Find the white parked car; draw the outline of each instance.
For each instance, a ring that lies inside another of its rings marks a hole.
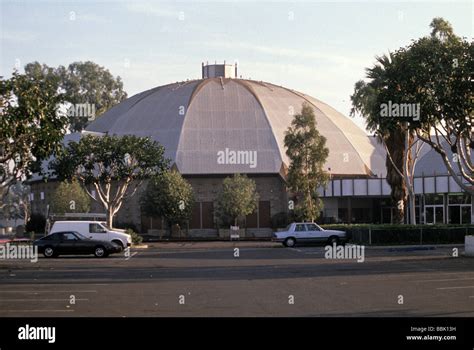
[[[121,246],[122,249],[131,246],[131,236],[123,232],[116,230],[111,230],[102,223],[97,221],[55,221],[49,233],[69,231],[74,231],[79,233],[88,238],[95,240],[113,242]]]
[[[326,230],[314,223],[308,222],[303,222],[299,223],[290,223],[284,231],[276,232],[273,233],[272,241],[282,242],[285,247],[292,247],[297,244],[310,243],[327,243],[331,245],[335,243],[337,244],[347,242],[347,237],[346,232],[335,230]]]

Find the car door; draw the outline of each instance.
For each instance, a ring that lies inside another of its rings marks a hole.
[[[313,223],[309,223],[305,225],[308,232],[309,240],[313,243],[315,243],[320,242],[325,240],[322,236],[322,232],[320,228],[315,224]]]
[[[47,246],[51,246],[55,251],[59,251],[60,239],[60,235],[57,233],[52,233],[40,239],[39,247],[39,251],[42,253],[44,252],[44,248]]]
[[[104,241],[108,241],[107,230],[104,229],[100,224],[96,223],[89,223],[89,232],[88,237],[94,240]]]
[[[295,225],[295,230],[294,232],[296,240],[302,242],[306,242],[308,241],[308,237],[307,232],[306,225],[300,223]]]
[[[79,254],[89,254],[93,253],[95,244],[94,241],[91,240],[83,236],[79,235],[78,239],[76,242],[76,252]]]
[[[58,246],[58,253],[61,254],[72,254],[76,253],[75,248],[75,244],[77,240],[77,237],[71,232],[63,232],[61,233],[60,234],[60,242]]]

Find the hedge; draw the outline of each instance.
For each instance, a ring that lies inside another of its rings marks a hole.
[[[322,225],[322,228],[346,231],[351,239],[351,242],[365,244],[387,245],[390,244],[447,244],[464,243],[464,239],[465,235],[474,234],[474,225],[470,224],[466,225],[396,225],[386,224],[382,225],[356,224],[333,224],[331,225]]]

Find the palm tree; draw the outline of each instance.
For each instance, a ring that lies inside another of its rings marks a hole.
[[[391,88],[395,87],[395,91],[400,90],[399,85],[396,84],[396,77],[391,76],[390,68],[397,56],[391,54],[376,57],[377,63],[371,68],[366,69],[366,77],[371,80],[368,83],[362,80],[358,81],[355,85],[354,93],[351,97],[352,104],[351,115],[359,113],[366,119],[367,130],[373,132],[377,135],[378,141],[385,145],[387,153],[386,161],[387,175],[387,181],[391,187],[391,198],[396,208],[394,221],[398,223],[404,223],[405,207],[408,195],[407,186],[404,178],[397,169],[405,169],[406,164],[411,165],[413,160],[409,159],[406,163],[405,155],[411,158],[409,153],[405,152],[406,146],[410,147],[414,139],[413,133],[407,131],[407,124],[391,118],[381,118],[380,113],[380,107],[381,103],[386,103],[389,99]]]

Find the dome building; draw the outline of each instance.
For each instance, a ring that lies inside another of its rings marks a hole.
[[[182,175],[209,175],[241,173],[256,174],[278,174],[290,163],[284,149],[284,135],[296,113],[300,112],[303,103],[308,103],[314,109],[319,132],[327,138],[327,146],[330,150],[327,167],[334,176],[373,176],[384,172],[384,155],[378,152],[368,136],[349,119],[326,104],[308,95],[269,83],[235,78],[234,70],[227,70],[225,75],[219,76],[227,65],[203,66],[203,79],[165,85],[138,94],[110,109],[88,127],[87,131],[119,135],[130,134],[150,137],[164,146],[169,157]],[[234,163],[218,161],[218,154],[227,150],[227,154],[233,151],[238,155],[256,154],[255,164]]]
[[[393,209],[390,200],[390,188],[386,181],[385,152],[382,146],[349,119],[325,103],[304,93],[266,82],[237,78],[237,65],[202,63],[202,79],[179,82],[157,87],[132,96],[109,110],[90,124],[83,133],[118,135],[132,134],[143,137],[150,137],[165,147],[165,155],[195,190],[196,204],[187,232],[191,236],[217,236],[217,227],[214,212],[214,204],[224,178],[235,173],[246,174],[256,182],[259,197],[258,210],[246,219],[247,233],[254,236],[269,236],[272,231],[272,217],[288,210],[288,193],[285,179],[289,163],[284,144],[284,136],[295,115],[301,111],[304,102],[313,107],[319,132],[326,137],[329,154],[325,167],[331,178],[327,187],[318,189],[325,205],[320,220],[324,222],[364,222],[369,223],[392,222]],[[418,196],[417,215],[422,222],[452,222],[451,215],[455,218],[453,222],[474,222],[471,197],[464,195],[447,173],[439,173],[445,168],[439,156],[425,147],[419,162],[421,170],[416,173],[415,189]],[[141,212],[139,202],[140,192],[123,205],[115,222],[132,223],[143,233],[156,233],[165,228],[161,218],[148,218]],[[50,184],[38,184],[34,190],[38,192],[36,208],[44,206]],[[462,203],[463,207],[450,208],[450,192],[462,199],[453,201]],[[67,135],[68,140],[79,136]],[[97,204],[93,211],[101,211]]]
[[[135,95],[112,108],[87,127],[88,132],[122,135],[129,134],[150,137],[164,146],[171,163],[192,185],[196,191],[197,203],[190,229],[211,230],[215,228],[213,213],[215,196],[223,178],[235,173],[244,173],[256,181],[260,199],[258,211],[247,218],[247,227],[256,233],[268,234],[274,214],[287,211],[288,202],[285,177],[289,162],[284,145],[284,136],[295,114],[300,112],[304,102],[314,108],[318,130],[327,140],[327,146],[330,150],[326,168],[334,178],[368,178],[385,173],[384,155],[379,153],[370,138],[350,120],[325,103],[303,93],[269,83],[242,79],[237,79],[237,67],[233,65],[202,65],[202,79],[176,83],[158,87]],[[148,218],[141,217],[140,222],[145,229],[161,228],[160,223]]]

